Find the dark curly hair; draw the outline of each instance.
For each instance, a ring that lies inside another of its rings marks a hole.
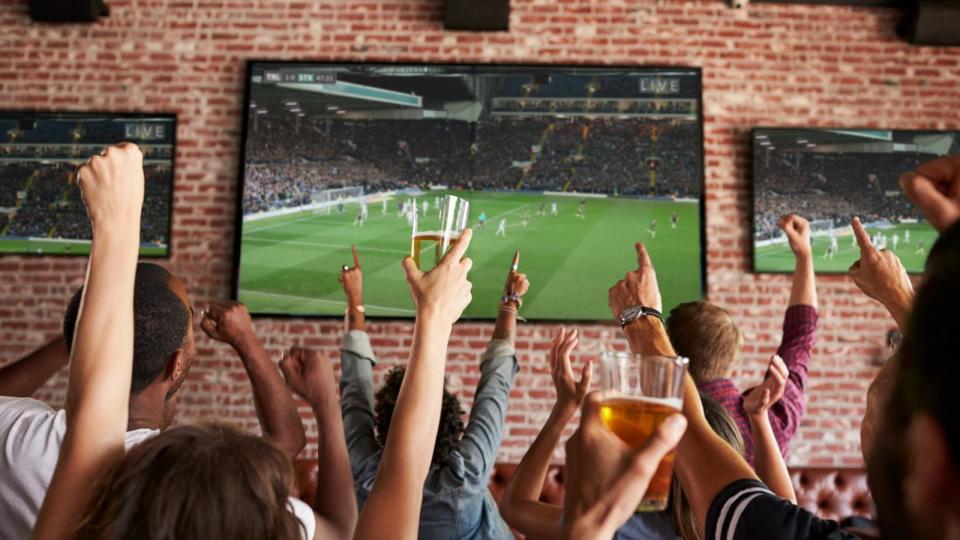
[[[452,452],[458,447],[465,428],[462,418],[464,412],[457,397],[450,393],[444,387],[440,421],[432,460],[434,464],[441,464],[446,462]],[[397,367],[389,370],[384,385],[375,393],[375,424],[377,440],[381,447],[385,446],[392,417],[405,373],[405,367]]]

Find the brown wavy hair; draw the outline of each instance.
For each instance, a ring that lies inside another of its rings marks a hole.
[[[77,538],[164,540],[206,540],[212,538],[227,538],[241,540],[302,540],[305,532],[298,518],[291,513],[288,504],[294,477],[291,463],[283,453],[265,441],[223,424],[175,427],[129,450],[124,457],[114,463],[102,479],[77,531]]]
[[[463,418],[464,412],[457,397],[450,393],[444,387],[441,410],[441,415],[432,460],[433,465],[446,463],[453,451],[458,448],[465,429]],[[375,393],[375,424],[377,440],[381,448],[386,446],[388,432],[405,372],[405,367],[395,367],[388,372],[383,386]]]

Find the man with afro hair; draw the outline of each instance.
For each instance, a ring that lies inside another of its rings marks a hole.
[[[517,252],[508,275],[493,336],[481,359],[480,378],[466,426],[462,419],[464,412],[456,396],[444,390],[440,422],[431,467],[424,486],[419,532],[420,539],[488,539],[513,538],[509,528],[501,517],[487,485],[500,445],[510,391],[518,368],[514,345],[517,312],[529,285],[525,276],[517,271],[519,256]],[[340,277],[347,299],[346,321],[348,330],[344,336],[341,351],[341,404],[347,443],[359,506],[363,506],[374,484],[406,368],[396,367],[386,374],[384,385],[374,395],[373,372],[376,361],[366,329],[362,296],[362,270],[354,247],[354,267],[344,266]]]

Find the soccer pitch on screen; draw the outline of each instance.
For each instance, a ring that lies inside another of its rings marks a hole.
[[[886,237],[885,248],[895,253],[901,260],[908,273],[922,273],[929,250],[938,237],[938,233],[926,222],[905,224],[865,226],[866,230],[874,241],[880,240],[882,248],[882,237]],[[812,242],[815,272],[824,273],[846,273],[851,265],[860,258],[860,250],[849,227],[833,230],[837,241],[835,254],[830,254],[831,239],[829,234],[815,234]],[[793,272],[795,268],[795,259],[786,240],[765,244],[754,244],[754,267],[757,272]]]
[[[92,244],[88,241],[75,241],[66,239],[0,238],[0,254],[64,255],[89,255]],[[162,257],[168,254],[167,246],[158,244],[142,244],[139,251],[140,255],[146,257]]]
[[[637,266],[633,243],[641,239],[647,246],[656,267],[665,309],[701,297],[700,227],[698,203],[626,198],[587,198],[585,220],[577,216],[580,198],[529,193],[451,192],[470,201],[474,236],[467,254],[475,262],[469,278],[473,284],[473,302],[463,316],[467,318],[494,318],[514,251],[521,251],[520,271],[528,275],[530,285],[520,315],[536,320],[608,320],[613,317],[607,305],[607,288]],[[400,261],[410,250],[410,228],[405,217],[397,215],[401,197],[388,197],[386,206],[374,195],[369,198],[369,217],[363,226],[355,224],[359,206],[355,203],[346,204],[342,213],[333,208],[328,212],[309,211],[245,222],[242,231],[237,296],[253,313],[342,316],[346,305],[338,277],[343,264],[352,264],[351,245],[357,245],[364,276],[364,301],[368,315],[384,317],[412,317],[415,313]],[[417,197],[418,205],[426,200],[434,212],[434,201],[442,192],[429,192]],[[488,216],[484,228],[477,225],[481,212]],[[501,220],[506,220],[504,236],[497,233]],[[678,216],[675,229],[670,223],[673,212]],[[553,202],[558,206],[556,216],[551,211]],[[651,220],[656,220],[655,233],[651,231]],[[526,226],[522,223],[529,210]]]

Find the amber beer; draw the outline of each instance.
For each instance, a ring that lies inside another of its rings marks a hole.
[[[422,270],[429,270],[429,268],[425,268],[422,263],[422,256],[425,251],[429,252],[431,247],[433,247],[433,265],[436,266],[442,258],[445,253],[443,246],[443,235],[435,231],[417,232],[412,238],[411,255],[417,267]],[[445,247],[448,250],[455,245],[459,238],[459,233],[449,235],[448,245]]]
[[[640,447],[666,418],[681,411],[682,403],[678,398],[616,397],[604,401],[601,405],[601,416],[606,426],[631,447],[636,448]],[[638,512],[657,511],[665,510],[669,498],[674,464],[674,452],[672,449],[661,461],[637,509]]]

